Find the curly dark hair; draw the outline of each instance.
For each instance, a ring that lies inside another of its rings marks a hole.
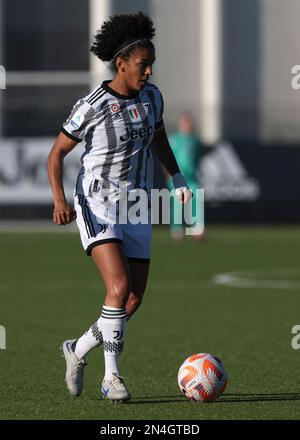
[[[151,41],[155,34],[155,31],[152,20],[145,14],[140,11],[136,14],[124,14],[111,16],[108,21],[105,21],[97,33],[94,38],[95,40],[90,50],[102,61],[112,61],[112,67],[116,70],[115,61],[115,54],[117,54],[126,60],[138,47],[147,47],[152,48],[154,47]],[[140,41],[132,45],[123,51],[122,46],[124,43],[134,41],[134,39],[139,39]]]

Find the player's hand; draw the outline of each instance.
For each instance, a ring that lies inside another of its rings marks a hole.
[[[191,199],[193,195],[191,191],[188,187],[187,183],[184,177],[181,173],[178,172],[172,176],[173,183],[175,190],[175,194],[179,201],[184,204],[188,203],[190,199]]]
[[[59,225],[63,225],[71,223],[75,218],[76,220],[76,211],[63,202],[59,202],[61,203],[56,203],[54,208],[53,215],[53,222]]]
[[[175,190],[175,194],[178,199],[181,203],[185,204],[189,202],[193,195],[191,191],[188,187],[180,187],[182,188],[178,188]]]

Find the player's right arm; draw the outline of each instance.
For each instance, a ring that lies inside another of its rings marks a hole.
[[[76,217],[76,211],[69,206],[66,199],[63,183],[63,161],[65,156],[71,151],[72,151],[77,144],[77,142],[71,139],[63,133],[61,132],[58,136],[49,154],[47,162],[48,174],[50,184],[52,189],[54,202],[53,221],[59,225],[64,225],[72,222]]]

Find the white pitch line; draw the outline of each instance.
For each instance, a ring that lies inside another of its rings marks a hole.
[[[279,268],[266,271],[262,270],[223,273],[215,275],[212,280],[214,284],[234,287],[249,288],[272,289],[300,289],[300,272],[300,268]],[[299,276],[299,280],[292,280],[288,278]]]

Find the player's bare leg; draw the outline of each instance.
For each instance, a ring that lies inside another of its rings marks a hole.
[[[92,257],[98,269],[101,274],[106,287],[106,293],[105,300],[100,318],[98,322],[103,338],[105,365],[105,376],[102,383],[102,392],[105,398],[115,401],[127,401],[130,397],[119,371],[119,358],[123,350],[125,338],[125,331],[127,319],[127,315],[125,307],[130,293],[130,276],[126,259],[123,252],[121,244],[115,243],[105,243],[105,244],[97,246],[92,250]]]
[[[128,260],[131,283],[131,289],[128,300],[126,306],[127,317],[131,317],[135,313],[141,304],[144,293],[146,288],[149,272],[150,267],[150,263],[146,261],[144,262],[137,262]]]
[[[125,308],[130,291],[130,275],[127,260],[123,253],[122,246],[117,243],[105,243],[105,244],[94,247],[92,251],[92,257],[103,279],[106,288],[105,305],[112,307]]]
[[[126,302],[126,316],[130,317],[136,312],[140,305],[144,294],[148,278],[149,270],[149,261],[142,262],[128,261],[123,255],[121,246],[114,243],[96,246],[92,253],[93,259],[106,285],[105,313],[109,313],[114,312],[114,309],[122,308]],[[74,345],[75,353],[78,359],[84,359],[90,350],[102,344],[103,341],[101,317],[77,341]],[[113,356],[106,355],[106,364],[108,367],[106,370],[106,381],[110,381],[107,376],[115,377],[115,381],[118,386],[119,355],[111,355]],[[104,386],[105,391],[110,387]],[[111,341],[112,347],[115,341]],[[113,376],[114,372],[118,377]]]

